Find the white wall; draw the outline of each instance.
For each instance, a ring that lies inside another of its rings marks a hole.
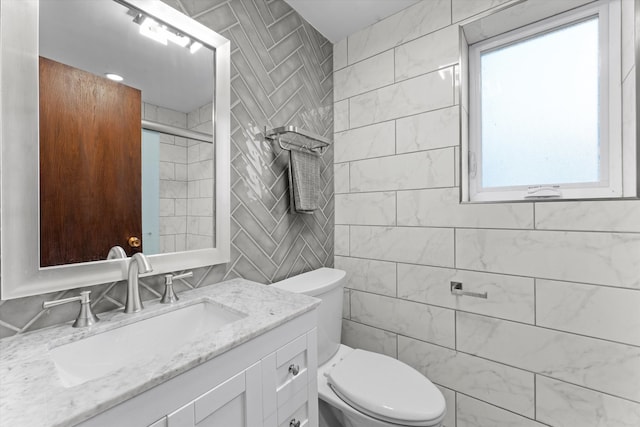
[[[343,334],[344,343],[390,355],[411,364],[442,388],[449,408],[446,423],[447,427],[528,426],[639,426],[640,418],[640,201],[459,204],[459,116],[457,79],[459,50],[457,22],[505,1],[439,0],[421,2],[334,45],[335,183],[335,266],[348,272]],[[625,134],[635,136],[635,113],[633,107],[634,58],[624,57]],[[633,0],[623,0],[623,44],[633,43]],[[450,295],[449,281],[462,281],[466,290],[488,293],[488,300]]]

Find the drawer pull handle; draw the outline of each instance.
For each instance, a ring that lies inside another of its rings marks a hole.
[[[300,427],[301,423],[299,420],[293,419],[290,422],[289,426],[292,427]]]
[[[289,372],[294,376],[298,375],[299,371],[300,370],[299,365],[291,364],[288,369]]]

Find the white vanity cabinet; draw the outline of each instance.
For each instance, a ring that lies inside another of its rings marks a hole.
[[[260,407],[261,403],[260,388],[260,363],[256,363],[248,369],[236,375],[189,403],[154,423],[150,427],[209,427],[220,426],[239,427],[262,426],[262,421]]]
[[[316,374],[317,370],[316,315],[315,310],[303,314],[188,371],[134,397],[80,424],[84,427],[112,426],[153,427],[318,427]]]
[[[270,354],[261,360],[262,368],[263,405],[264,427],[318,427],[317,386],[317,338],[316,329],[313,329]]]

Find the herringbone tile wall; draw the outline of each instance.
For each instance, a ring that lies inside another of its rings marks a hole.
[[[332,44],[308,24],[282,0],[164,0],[170,5],[220,33],[232,41],[231,158],[231,262],[227,265],[198,269],[189,281],[181,281],[179,290],[208,285],[234,277],[242,277],[264,283],[270,283],[301,272],[333,264],[334,201],[333,194],[333,149],[329,149],[322,158],[322,209],[313,215],[293,215],[289,213],[288,179],[287,174],[288,154],[263,139],[264,126],[296,125],[330,138],[333,133],[333,113]],[[62,306],[47,310],[40,309],[42,301],[77,294],[77,289],[0,302],[0,338],[72,320],[78,308]],[[97,313],[123,307],[124,283],[111,283],[92,288]],[[162,277],[153,277],[142,280],[142,297],[147,300],[158,298],[162,290]]]

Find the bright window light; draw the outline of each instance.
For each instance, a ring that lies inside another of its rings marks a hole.
[[[621,101],[619,4],[612,0],[599,2],[540,20],[469,45],[468,54],[469,77],[468,146],[463,137],[463,150],[468,150],[468,155],[463,158],[463,200],[482,202],[517,200],[620,198],[623,194],[622,148],[620,106]]]
[[[481,54],[481,73],[482,187],[493,187],[596,182],[600,179],[599,170],[600,154],[599,129],[598,17]]]

